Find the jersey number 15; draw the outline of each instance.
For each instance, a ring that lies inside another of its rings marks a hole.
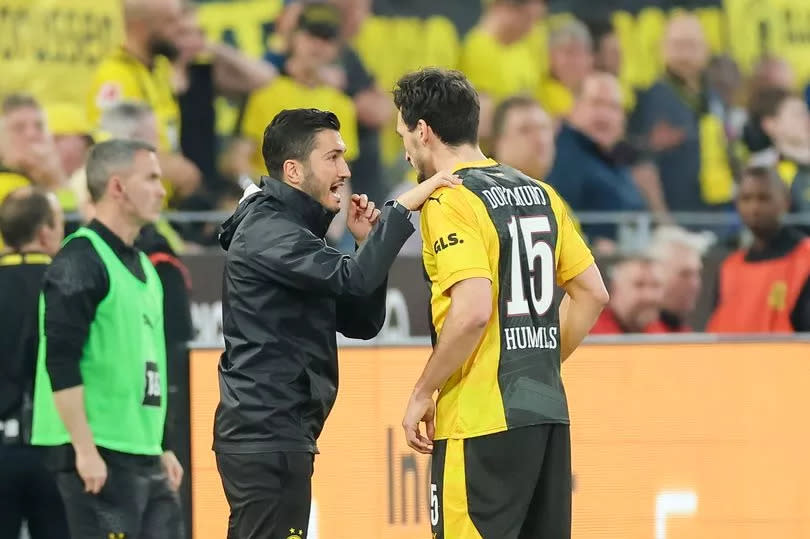
[[[536,314],[542,316],[547,312],[553,302],[554,292],[553,272],[554,268],[554,250],[548,242],[541,239],[535,240],[535,236],[548,234],[552,231],[548,216],[520,217],[513,216],[508,225],[511,241],[511,283],[510,298],[506,303],[508,316],[530,316],[529,303],[527,299],[523,276],[526,270],[529,275],[530,297]],[[520,245],[521,239],[525,247],[525,257],[521,255]],[[538,262],[540,275],[539,284],[535,276]]]

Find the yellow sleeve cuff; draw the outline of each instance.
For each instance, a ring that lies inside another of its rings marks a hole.
[[[455,284],[461,281],[472,278],[485,278],[491,281],[493,280],[489,269],[479,268],[467,268],[452,273],[438,283],[440,292],[443,294]]]
[[[590,265],[594,263],[594,258],[590,253],[577,263],[569,268],[566,272],[558,274],[558,285],[562,285],[574,278],[586,270]]]

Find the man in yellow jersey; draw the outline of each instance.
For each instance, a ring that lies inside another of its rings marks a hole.
[[[461,187],[437,190],[422,208],[421,224],[425,270],[432,288],[431,311],[435,335],[433,352],[411,395],[403,422],[408,444],[419,452],[433,453],[430,516],[434,538],[561,539],[570,538],[572,481],[571,476],[569,416],[559,368],[587,334],[609,298],[588,247],[576,232],[559,195],[549,186],[484,156],[478,145],[479,102],[476,91],[460,72],[427,69],[401,77],[393,96],[399,112],[397,131],[403,138],[407,158],[424,179],[439,170],[452,170],[464,181]],[[555,283],[567,291],[561,305],[555,298]]]
[[[142,101],[150,106],[158,119],[159,138],[158,157],[164,176],[169,199],[180,199],[192,193],[200,183],[200,173],[196,166],[180,153],[179,140],[180,110],[172,88],[172,68],[171,61],[178,53],[175,41],[182,13],[182,0],[124,0],[125,39],[123,45],[117,49],[98,66],[87,99],[88,118],[93,125],[97,125],[104,110],[122,100]]]
[[[459,60],[459,69],[469,77],[481,95],[482,118],[481,127],[483,136],[488,136],[491,115],[495,106],[505,98],[520,93],[533,94],[540,83],[543,69],[538,60],[541,54],[530,37],[532,30],[545,13],[545,2],[541,0],[490,0],[480,21],[465,37]]]
[[[269,121],[283,110],[310,107],[334,112],[342,125],[341,133],[347,148],[346,160],[352,162],[357,156],[358,141],[356,111],[353,100],[340,90],[326,83],[323,78],[324,70],[337,60],[341,47],[340,36],[340,13],[335,6],[324,2],[312,2],[303,7],[296,28],[291,37],[289,53],[279,76],[267,85],[251,94],[245,106],[242,116],[241,133],[255,144],[251,163],[257,178],[266,173],[261,150],[264,131]]]

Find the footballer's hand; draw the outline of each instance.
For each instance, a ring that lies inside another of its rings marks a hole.
[[[367,195],[363,195],[353,194],[350,200],[350,205],[347,220],[347,226],[358,244],[362,244],[367,238],[374,224],[378,221],[380,214],[380,210],[376,209],[374,201],[369,201]]]
[[[462,183],[461,178],[454,174],[448,171],[440,171],[434,175],[398,197],[397,201],[411,211],[418,211],[429,197],[438,189],[444,187],[454,187]]]
[[[418,452],[426,454],[432,453],[433,447],[433,440],[435,433],[435,404],[432,395],[425,395],[414,392],[409,400],[402,425],[405,432],[407,442],[410,447]],[[421,434],[420,425],[423,421],[425,424],[425,434]]]

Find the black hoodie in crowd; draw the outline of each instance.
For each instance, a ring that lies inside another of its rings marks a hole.
[[[261,191],[244,200],[221,228],[220,243],[227,252],[223,284],[223,327],[225,350],[219,364],[220,402],[215,415],[214,451],[229,454],[287,451],[317,452],[316,442],[336,398],[338,382],[336,331],[350,338],[370,339],[377,335],[384,322],[387,273],[402,245],[415,230],[401,207],[386,206],[368,238],[352,257],[328,246],[323,238],[334,215],[305,193],[274,179],[264,178]]]

